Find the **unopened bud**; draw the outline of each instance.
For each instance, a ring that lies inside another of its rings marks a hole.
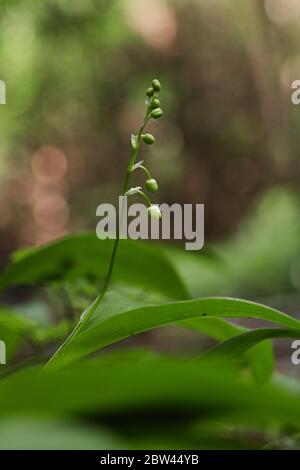
[[[152,86],[155,91],[158,92],[161,90],[161,85],[158,79],[154,79],[152,82]]]
[[[155,141],[155,139],[153,135],[151,134],[144,134],[143,133],[142,138],[144,142],[145,143],[149,145],[152,145]]]
[[[146,94],[149,98],[153,96],[154,94],[154,88],[151,87],[147,89]]]
[[[151,192],[156,192],[158,189],[158,185],[156,180],[152,178],[151,179],[147,179],[145,183],[146,189]]]
[[[159,119],[163,114],[163,112],[161,108],[157,108],[155,109],[151,112],[151,114],[152,118],[157,119]]]
[[[155,220],[159,220],[162,216],[161,212],[158,206],[156,205],[150,205],[152,206],[148,207],[148,212],[151,218]]]
[[[160,100],[157,98],[153,98],[152,102],[151,103],[151,109],[155,109],[159,107],[160,105]]]

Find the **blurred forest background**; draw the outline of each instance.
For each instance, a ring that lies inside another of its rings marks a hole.
[[[7,83],[7,104],[0,107],[1,134],[0,145],[0,251],[1,269],[5,266],[12,252],[18,248],[40,245],[66,234],[96,227],[96,207],[103,202],[116,202],[130,150],[130,134],[138,128],[143,111],[144,92],[153,77],[159,78],[163,86],[161,97],[164,117],[160,122],[151,124],[158,144],[143,152],[160,184],[157,202],[205,203],[205,251],[190,254],[176,251],[175,261],[189,280],[193,295],[236,295],[257,299],[296,315],[300,305],[300,230],[299,207],[300,145],[300,109],[291,103],[291,83],[300,77],[300,0],[254,0],[242,2],[231,0],[47,0],[0,0],[0,79]],[[201,259],[201,270],[194,262]]]

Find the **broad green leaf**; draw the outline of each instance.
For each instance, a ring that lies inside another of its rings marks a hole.
[[[152,417],[157,415],[160,421],[168,417],[179,417],[182,422],[194,422],[198,419],[216,419],[231,423],[239,422],[260,425],[277,422],[299,426],[300,418],[300,402],[298,393],[291,392],[277,385],[269,383],[262,386],[240,377],[237,369],[224,360],[203,359],[199,361],[148,355],[138,358],[124,352],[116,354],[112,353],[104,354],[98,358],[81,361],[62,370],[44,372],[36,367],[22,370],[2,379],[0,383],[0,402],[5,404],[0,410],[0,418],[4,418],[32,414],[39,415],[43,413],[66,417],[75,413],[96,413],[98,419],[111,417],[115,420],[123,421],[125,412],[132,419],[142,413]]]
[[[84,324],[79,333],[75,334],[57,353],[48,366],[59,366],[72,361],[104,347],[138,333],[169,324],[173,324],[186,320],[214,317],[258,318],[293,328],[300,327],[299,321],[277,310],[253,302],[236,299],[224,298],[205,298],[187,301],[173,302],[159,305],[132,307],[128,304],[124,304],[124,300],[115,294],[108,293],[92,314],[91,319]]]
[[[21,250],[14,255],[14,261],[0,278],[0,287],[5,287],[14,282],[39,282],[49,278],[49,268],[52,273],[51,277],[55,278],[55,269],[58,277],[65,276],[71,280],[81,276],[91,276],[93,272],[96,278],[100,266],[99,260],[103,254],[108,259],[109,250],[104,249],[110,241],[98,241],[93,234],[83,234],[69,237],[42,248]],[[133,277],[127,278],[125,270],[121,270],[122,264],[117,263],[116,281],[127,279],[123,282],[140,283],[142,280],[141,287],[149,284],[149,289],[160,289],[167,297],[185,297],[185,292],[177,275],[172,268],[169,262],[165,263],[163,254],[157,259],[160,249],[137,243],[137,254],[139,259],[129,264],[129,269],[134,268],[134,262],[139,267],[143,257],[150,270],[149,277],[143,279],[144,269],[140,269],[141,274],[137,274],[133,270]],[[215,326],[214,328],[211,322],[206,330],[204,321],[200,322],[202,327],[197,329],[217,339],[222,340],[227,339],[223,336],[219,337],[215,335],[213,330],[217,326],[222,331],[228,330],[229,336],[240,333],[241,328],[216,318],[212,320]],[[251,351],[249,356],[257,356],[250,360],[253,369],[258,367],[264,369],[264,376],[270,375],[270,358],[272,354],[269,347],[267,352],[263,344],[259,349],[258,355]],[[31,338],[52,337],[40,329]],[[121,247],[123,242],[131,249],[125,252],[128,256],[132,256],[132,242],[121,241]],[[69,256],[75,261],[72,267],[66,261]],[[155,260],[156,266],[149,267],[150,260]],[[106,265],[102,271],[103,276],[106,272]],[[61,262],[65,258],[65,265]],[[150,258],[155,254],[154,258]]]
[[[296,329],[266,328],[263,328],[245,332],[241,334],[231,338],[218,345],[210,350],[207,354],[207,356],[214,355],[220,355],[224,357],[234,357],[239,355],[250,348],[262,342],[267,339],[280,338],[296,338],[300,339],[300,328]]]
[[[184,321],[182,325],[197,331],[199,331],[219,341],[225,341],[231,338],[246,332],[249,331],[248,329],[236,324],[231,323],[228,321],[221,318],[203,318],[199,320]],[[248,350],[246,350],[244,355],[250,366],[254,375],[258,381],[263,382],[270,378],[274,369],[274,358],[273,349],[271,341],[263,341],[252,348]]]
[[[78,423],[74,422],[32,417],[9,419],[0,422],[0,450],[87,450],[103,450],[124,448],[124,442],[107,429],[91,427],[84,423]]]
[[[182,425],[176,430],[176,434],[171,435],[169,421],[160,420],[159,428],[148,429],[147,422],[127,422],[125,433],[122,426],[116,432],[106,427],[93,424],[89,425],[85,422],[80,421],[33,417],[28,417],[5,419],[0,422],[0,450],[81,450],[148,449],[239,449],[251,448],[249,443],[230,435],[226,436],[226,430],[219,426],[207,426],[203,429],[193,428],[189,429]]]
[[[248,330],[240,325],[234,324],[222,318],[211,318],[201,318],[201,320],[198,319],[186,320],[182,322],[182,325],[188,328],[192,329],[196,331],[200,331],[218,340],[223,341],[233,336],[242,333]]]
[[[0,310],[0,340],[4,341],[6,345],[6,360],[9,361],[14,355],[17,351],[20,346],[25,335],[29,334],[33,331],[36,326],[35,322],[31,321],[31,320],[8,309],[2,308]]]
[[[229,322],[221,318],[201,318],[201,320],[197,319],[178,323],[179,326],[183,326],[205,334],[217,340],[222,341],[247,330],[246,328]],[[260,381],[266,380],[272,375],[274,364],[273,349],[271,343],[266,341],[245,354],[255,376]],[[116,293],[111,293],[106,296],[104,301],[101,306],[101,318],[108,318],[112,315],[114,316],[127,310],[132,310],[146,305],[129,299]],[[98,317],[95,311],[89,320],[87,326],[89,328],[98,323]],[[94,307],[92,304],[84,314]]]
[[[16,256],[14,261],[6,268],[0,277],[0,290],[19,283],[30,284],[60,279],[71,280],[84,277],[92,280],[104,279],[107,273],[110,258],[114,240],[98,240],[95,233],[84,233],[66,237],[42,247],[36,249],[22,250],[20,256]],[[122,283],[151,292],[156,292],[170,299],[187,299],[187,292],[180,278],[162,249],[157,245],[152,245],[130,240],[121,240],[113,277],[113,281]]]

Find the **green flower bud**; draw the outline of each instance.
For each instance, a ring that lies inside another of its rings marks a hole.
[[[149,98],[153,96],[154,94],[154,88],[151,87],[147,89],[146,94]]]
[[[160,105],[160,100],[157,98],[153,98],[152,102],[151,103],[151,109],[155,109],[159,107]]]
[[[156,192],[158,189],[158,185],[156,180],[152,178],[151,179],[147,179],[145,183],[146,189],[151,192]]]
[[[154,79],[152,82],[152,86],[156,92],[159,92],[161,89],[161,85],[158,79]]]
[[[157,108],[153,110],[152,110],[151,114],[152,118],[157,119],[159,119],[163,114],[163,112],[161,108]]]
[[[143,133],[142,138],[144,142],[145,143],[149,145],[152,145],[155,141],[155,139],[153,135],[151,134],[144,134]]]
[[[156,205],[150,205],[152,206],[148,207],[148,212],[151,218],[155,220],[159,220],[162,216],[161,212],[158,206]]]

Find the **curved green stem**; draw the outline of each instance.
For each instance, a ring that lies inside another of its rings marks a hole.
[[[150,199],[147,195],[148,194],[144,193],[141,189],[138,193],[141,197],[142,196],[147,203],[149,207],[153,204],[152,203]]]
[[[144,165],[140,165],[135,169],[142,169],[146,174],[149,180],[150,178],[151,180],[151,175],[148,169]]]
[[[54,362],[58,355],[61,354],[64,348],[71,339],[80,332],[85,323],[90,319],[96,309],[102,301],[109,286],[111,280],[118,248],[120,239],[120,228],[118,225],[116,232],[116,237],[113,248],[107,275],[105,281],[102,291],[97,297],[91,306],[86,310],[73,330],[63,343],[50,359],[44,368],[44,369]],[[123,184],[122,195],[124,195],[128,190],[129,179],[139,151],[143,132],[151,116],[151,109],[150,104],[148,104],[144,119],[140,127],[136,140],[136,144],[132,148],[130,159]],[[122,220],[122,213],[121,218]]]

